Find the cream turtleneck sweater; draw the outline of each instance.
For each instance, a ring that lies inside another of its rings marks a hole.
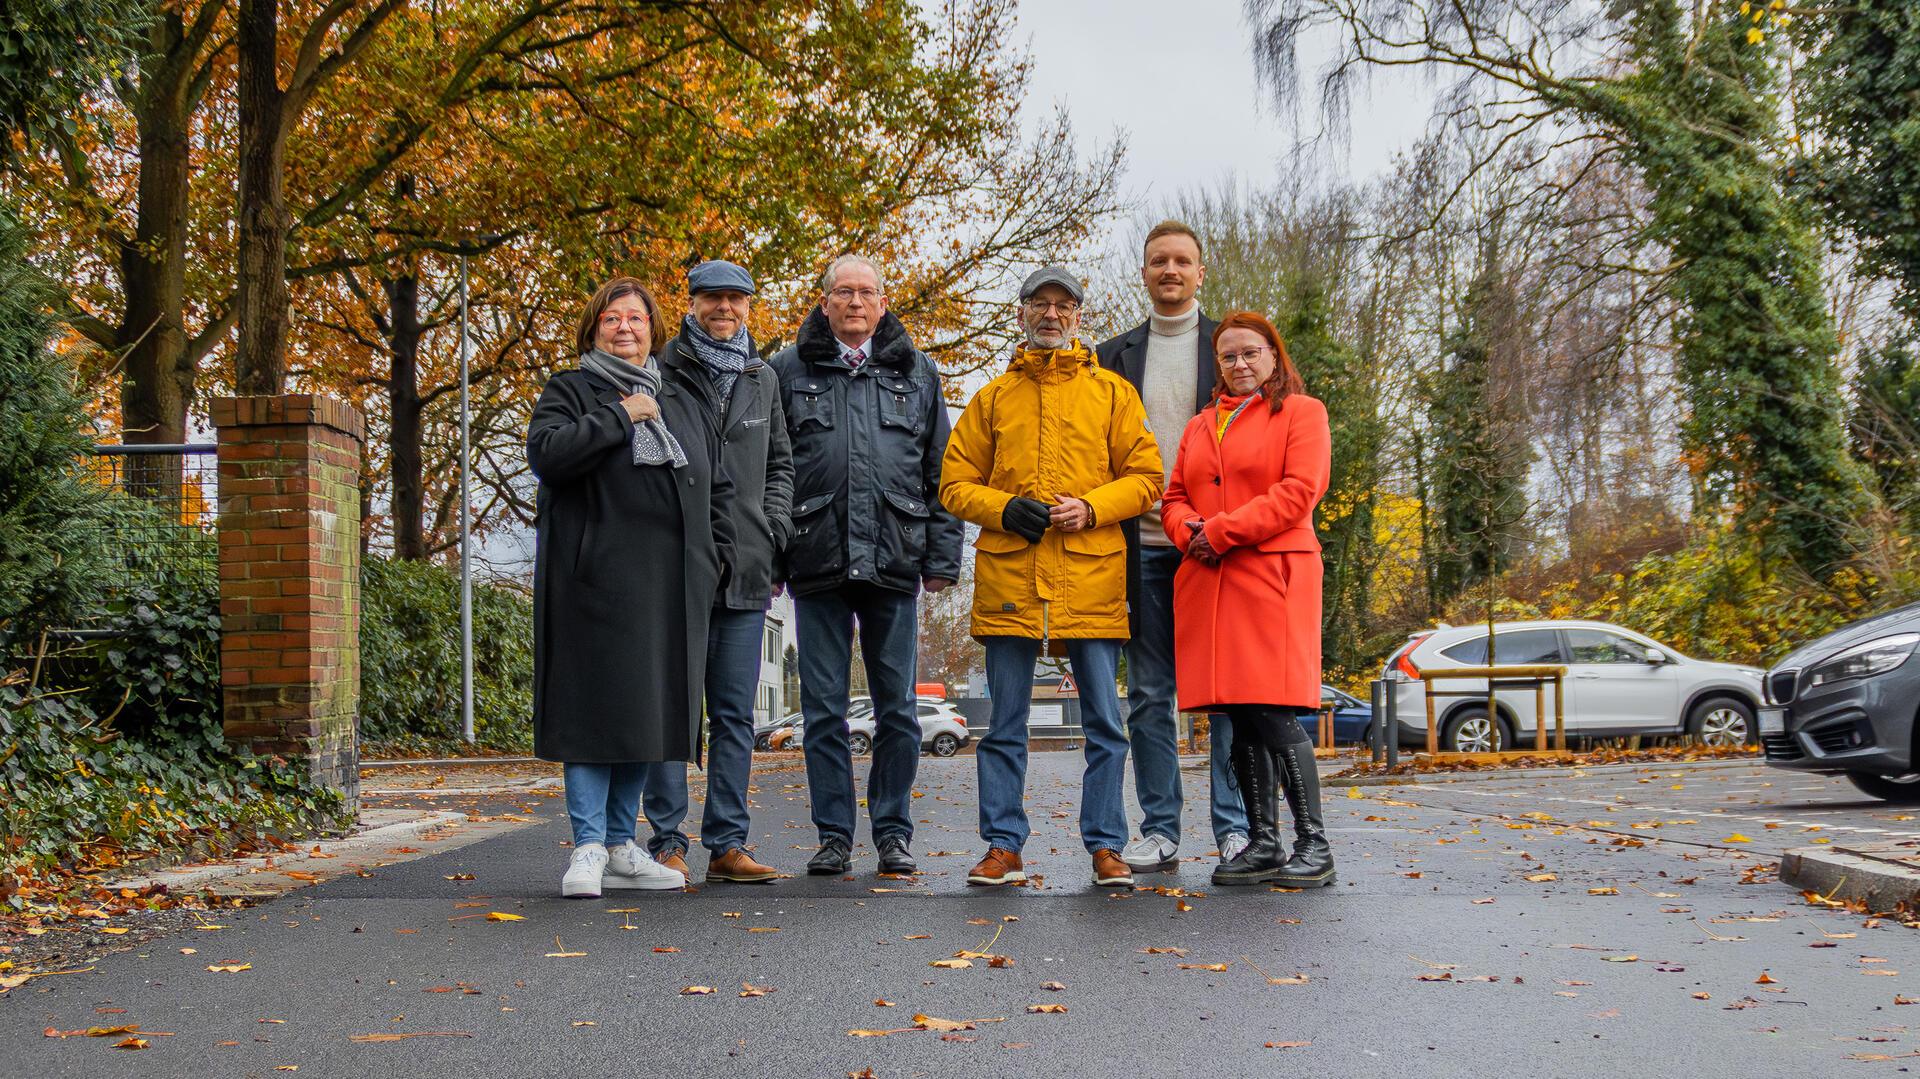
[[[1182,432],[1192,416],[1199,340],[1199,305],[1196,299],[1182,315],[1164,316],[1155,311],[1149,315],[1149,332],[1140,384],[1142,399],[1162,457],[1163,481],[1170,479]],[[1158,502],[1141,517],[1140,534],[1143,545],[1170,546],[1162,525],[1160,506]]]

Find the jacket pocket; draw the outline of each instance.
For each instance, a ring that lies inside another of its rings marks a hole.
[[[879,417],[882,428],[895,428],[915,437],[919,434],[923,410],[920,399],[920,384],[916,379],[887,376],[880,376],[875,379],[875,391],[879,399]]]
[[[1322,548],[1312,527],[1301,526],[1287,529],[1256,544],[1258,550],[1266,553],[1289,552],[1319,552]]]
[[[1025,550],[1031,545],[1025,538],[1015,533],[982,528],[973,545],[977,551],[996,554],[1009,553]]]
[[[833,491],[809,496],[796,502],[793,509],[793,534],[786,547],[784,561],[789,577],[805,578],[841,569],[845,563],[844,526],[840,519],[844,506]]]
[[[800,379],[793,382],[788,422],[790,430],[796,434],[807,431],[831,430],[835,425],[834,408],[831,383],[824,379]]]
[[[931,512],[927,499],[886,489],[884,496],[890,508],[889,521],[884,533],[886,546],[878,560],[880,568],[897,573],[917,575],[925,556],[927,520]]]
[[[1118,523],[1082,531],[1062,534],[1063,545],[1067,551],[1079,554],[1102,556],[1125,552],[1125,538]]]
[[[1068,579],[1066,583],[1067,607],[1074,614],[1100,620],[1126,619],[1127,609],[1125,539],[1118,525],[1107,525],[1088,531],[1063,534],[1064,561]]]

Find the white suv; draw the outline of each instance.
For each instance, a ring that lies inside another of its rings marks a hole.
[[[1565,728],[1571,737],[1605,738],[1644,734],[1693,734],[1712,745],[1736,745],[1754,742],[1763,671],[1756,668],[1692,659],[1631,630],[1599,622],[1558,620],[1495,623],[1493,661],[1500,665],[1565,665]],[[1531,688],[1495,687],[1498,723],[1488,720],[1486,679],[1457,678],[1437,682],[1440,691],[1472,691],[1476,696],[1435,696],[1435,722],[1442,751],[1483,751],[1534,747],[1535,695]],[[1389,657],[1382,675],[1396,696],[1399,744],[1425,748],[1426,684],[1418,678],[1419,671],[1488,665],[1488,626],[1479,624],[1417,632]],[[1545,700],[1551,741],[1552,700],[1549,686]]]

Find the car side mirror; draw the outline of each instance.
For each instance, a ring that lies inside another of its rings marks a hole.
[[[1657,666],[1671,662],[1671,657],[1660,648],[1646,648],[1645,653],[1645,659],[1647,663]]]

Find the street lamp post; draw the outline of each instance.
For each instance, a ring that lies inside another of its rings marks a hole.
[[[470,746],[475,740],[473,676],[472,577],[470,503],[470,435],[469,370],[470,340],[468,334],[468,257],[463,253],[460,258],[459,305],[459,369],[460,385],[459,408],[460,447],[459,470],[460,507],[460,621],[462,688],[462,736]]]

